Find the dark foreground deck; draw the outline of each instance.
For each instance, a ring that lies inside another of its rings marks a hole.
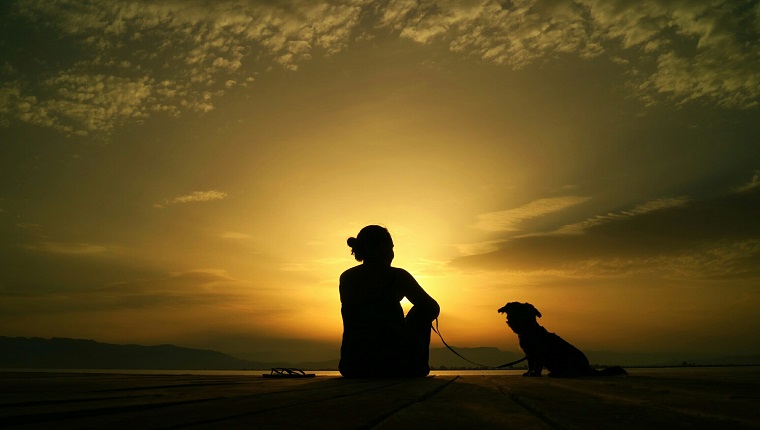
[[[402,429],[500,428],[509,429],[726,429],[760,428],[760,367],[737,368],[633,369],[628,377],[584,379],[525,378],[518,376],[451,375],[408,380],[349,380],[337,377],[278,380],[236,375],[140,375],[0,372],[0,427],[11,429],[214,429],[218,428],[287,429],[321,428],[332,429]]]

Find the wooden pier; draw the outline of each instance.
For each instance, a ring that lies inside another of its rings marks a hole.
[[[302,379],[270,379],[259,376],[222,375],[145,375],[25,372],[0,372],[0,426],[5,429],[236,429],[488,429],[731,429],[760,428],[760,367],[732,367],[721,368],[632,369],[628,377],[566,379],[532,378],[510,375],[449,375],[412,379],[355,380],[324,376]]]

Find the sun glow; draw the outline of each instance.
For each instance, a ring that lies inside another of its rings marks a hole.
[[[625,1],[618,8],[585,1],[583,7],[555,7],[539,2],[481,1],[377,2],[290,1],[164,2],[154,8],[127,1],[79,0],[74,12],[62,2],[5,1],[1,7],[0,84],[0,334],[11,336],[65,336],[110,341],[182,343],[250,352],[268,348],[266,356],[289,357],[299,343],[333,352],[342,332],[338,276],[355,264],[345,240],[370,223],[387,226],[396,244],[395,266],[407,269],[442,307],[440,326],[451,345],[518,347],[496,310],[509,301],[532,302],[543,314],[542,323],[585,348],[666,350],[756,353],[758,293],[760,242],[756,211],[760,189],[758,50],[758,7],[715,7],[709,2],[648,1],[646,9]]]

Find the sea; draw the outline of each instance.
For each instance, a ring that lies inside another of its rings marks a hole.
[[[129,375],[183,375],[260,377],[265,374],[269,374],[273,371],[269,369],[255,370],[251,369],[239,370],[208,370],[204,369],[192,370],[172,370],[162,369],[156,370],[134,369],[58,369],[36,368],[0,368],[0,372],[11,372],[17,374],[45,373],[98,374]],[[624,367],[630,374],[665,375],[669,377],[674,377],[679,375],[698,374],[702,377],[726,381],[733,378],[739,381],[744,377],[736,375],[753,375],[754,380],[760,380],[760,366],[755,365],[743,366],[727,366],[689,366],[657,367]],[[430,376],[521,376],[526,369],[495,370],[488,369],[468,369],[464,370],[431,370]],[[312,370],[305,369],[306,373],[321,377],[341,377],[340,373],[336,370]],[[737,372],[736,368],[741,368],[742,372]]]
[[[272,369],[250,370],[172,370],[163,369],[157,370],[135,369],[50,369],[26,368],[22,369],[18,368],[10,369],[0,368],[0,372],[31,373],[37,372],[60,373],[81,373],[104,374],[150,375],[195,375],[218,376],[254,376],[259,377],[264,374],[270,374]],[[510,370],[466,369],[468,370],[431,370],[430,375],[435,376],[466,375],[479,376],[477,375],[490,376],[522,375],[525,371],[524,369]],[[336,370],[305,370],[306,373],[324,377],[341,377],[340,373]]]

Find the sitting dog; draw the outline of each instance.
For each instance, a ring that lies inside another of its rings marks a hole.
[[[507,324],[518,336],[520,346],[526,354],[528,365],[528,370],[523,376],[540,376],[544,367],[550,372],[548,376],[553,377],[569,377],[607,375],[627,375],[626,371],[618,366],[598,370],[591,368],[588,360],[584,353],[555,334],[549,332],[536,321],[536,317],[541,317],[541,313],[532,305],[528,303],[510,302],[498,310],[499,313],[506,313]]]

